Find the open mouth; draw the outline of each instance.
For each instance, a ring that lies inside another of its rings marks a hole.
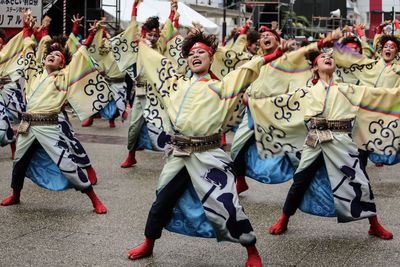
[[[386,52],[385,54],[388,58],[389,56],[390,58],[391,54],[390,52]]]
[[[54,63],[54,58],[50,58],[49,60],[48,58],[48,62]]]
[[[332,66],[332,62],[330,61],[325,61],[324,64],[330,66]]]
[[[269,40],[267,40],[263,43],[267,46],[269,46],[271,43],[271,41]]]
[[[194,60],[192,64],[194,65],[192,66],[197,66],[202,64],[201,60]]]

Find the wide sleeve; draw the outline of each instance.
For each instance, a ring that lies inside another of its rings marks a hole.
[[[8,77],[14,81],[22,76],[24,68],[23,52],[24,44],[23,34],[21,30],[21,32],[13,37],[3,48],[0,52],[0,77],[3,78]]]
[[[132,69],[132,66],[136,63],[137,59],[138,50],[139,32],[138,24],[136,20],[132,20],[126,30],[118,35],[110,39],[111,50],[120,70],[124,71],[128,69]]]
[[[238,53],[240,53],[246,51],[247,41],[247,35],[245,34],[241,34],[236,40],[230,49]]]
[[[258,153],[261,158],[265,158],[281,156],[287,153],[293,153],[299,151],[302,147],[307,134],[307,130],[304,121],[304,116],[308,102],[306,97],[309,92],[305,89],[300,88],[293,92],[272,97],[256,98],[250,96],[248,101],[251,116],[254,123],[254,130]]]
[[[102,40],[103,38],[103,31],[101,30],[96,31],[96,32],[92,42],[90,46],[87,50],[89,54],[96,62],[100,62],[104,57],[107,54],[101,53],[100,49],[105,46],[104,45]]]
[[[35,76],[36,77],[43,69],[42,62],[38,60],[37,59],[34,49],[36,45],[36,43],[32,38],[28,37],[27,36],[24,40],[24,47],[22,52],[23,56],[24,64],[24,70],[25,86],[27,95],[29,95],[29,91],[33,89],[32,87],[31,89],[31,84]]]
[[[96,70],[94,63],[90,57],[85,46],[81,45],[74,35],[71,34],[70,38],[77,48],[76,52],[73,55],[71,62],[62,71],[64,75],[64,78],[57,79],[56,85],[59,90],[68,90],[68,95],[67,99],[75,111],[80,121],[85,120],[105,107],[110,101],[112,94],[110,89],[103,76]]]
[[[387,164],[394,164],[400,161],[399,151],[400,129],[400,88],[377,88],[358,86],[347,86],[343,91],[353,104],[360,106],[356,115],[356,121],[353,130],[352,135],[359,148],[370,152],[375,162],[381,162]],[[353,97],[353,95],[358,95],[358,97]],[[357,94],[353,92],[360,92]]]
[[[305,53],[310,50],[318,49],[317,44],[314,43],[309,45],[288,53],[264,66],[262,69],[258,78],[250,87],[248,91],[248,94],[256,98],[268,97],[280,95],[285,93],[292,92],[309,84],[313,77],[312,69],[305,57]]]
[[[238,68],[250,60],[247,53],[237,52],[231,49],[227,49],[226,47],[218,46],[217,50],[214,55],[214,60],[211,67],[211,70],[220,80],[230,72]]]

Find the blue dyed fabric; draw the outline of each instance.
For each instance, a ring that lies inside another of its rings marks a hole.
[[[254,130],[254,120],[253,122],[251,114],[250,109],[247,108],[248,124],[248,128]]]
[[[137,145],[138,148],[152,150],[152,147],[149,134],[148,132],[148,128],[145,122],[143,125],[140,130],[137,142],[138,142]]]
[[[103,109],[99,111],[99,115],[100,114],[102,118],[109,119],[113,118],[113,117],[117,110],[117,106],[115,101],[113,98]]]
[[[184,193],[175,205],[173,209],[173,214],[172,218],[168,224],[165,228],[170,231],[190,236],[197,237],[212,238],[216,238],[216,234],[207,217],[205,213],[201,202],[191,182],[190,184]]]
[[[27,169],[26,176],[32,180],[36,184],[44,188],[55,191],[60,191],[72,188],[68,181],[57,166],[48,155],[46,151],[42,148],[38,148],[35,152],[33,156]]]
[[[377,163],[382,163],[388,165],[392,165],[396,164],[400,162],[400,154],[398,154],[390,156],[379,154],[374,153],[370,152],[369,154],[369,158],[372,162]]]
[[[306,192],[303,198],[303,200],[299,208],[304,212],[314,215],[328,217],[337,217],[336,208],[329,178],[327,171],[325,166],[321,166],[317,172],[314,178]]]
[[[249,148],[246,153],[245,159],[246,161],[246,176],[254,179],[260,182],[268,184],[276,184],[285,182],[292,179],[296,169],[293,165],[291,161],[288,156],[282,156],[263,159],[260,158],[257,151],[256,143],[254,142]]]

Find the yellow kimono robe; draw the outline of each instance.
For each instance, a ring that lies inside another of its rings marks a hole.
[[[295,152],[302,151],[300,162],[296,172],[304,170],[322,153],[325,164],[318,172],[303,200],[300,208],[304,211],[312,214],[324,216],[337,216],[339,223],[374,216],[376,210],[367,175],[358,157],[358,147],[383,156],[396,157],[399,149],[398,139],[400,135],[400,130],[397,126],[400,115],[400,88],[377,88],[339,84],[326,85],[320,80],[316,85],[308,89],[299,89],[293,93],[269,98],[250,98],[249,104],[254,120],[257,146],[261,157],[276,157]],[[332,120],[352,119],[358,121],[357,125],[353,127],[352,136],[344,133],[333,133],[333,140],[322,143],[318,142],[315,148],[304,144],[307,133],[305,122],[312,117],[322,117]],[[369,126],[370,132],[359,131],[365,128],[365,124]],[[382,114],[389,115],[382,119]],[[290,170],[293,174],[294,168]]]
[[[178,76],[171,62],[140,42],[137,65],[140,72],[151,84],[151,90],[146,91],[149,102],[149,114],[157,114],[146,117],[149,122],[160,127],[169,134],[177,133],[187,136],[208,136],[219,133],[230,127],[234,117],[238,115],[242,95],[245,89],[257,76],[263,61],[259,58],[252,60],[237,70],[230,73],[221,81],[212,80],[209,74],[199,77],[194,75],[190,79],[184,75]],[[188,195],[184,194],[176,204],[174,210],[174,215],[166,229],[184,234],[199,236],[216,237],[220,240],[227,240],[244,244],[252,244],[255,240],[254,233],[248,220],[239,203],[235,187],[235,179],[230,166],[232,160],[219,148],[193,154],[187,157],[176,157],[170,154],[160,176],[157,191],[161,192],[166,185],[185,167],[188,172],[192,185],[187,190],[192,190],[192,201],[198,204],[193,206],[199,209],[198,217],[194,217],[194,210],[185,210],[190,200],[181,201]],[[210,226],[210,224],[201,219],[203,215],[212,224],[210,235],[202,235],[200,231]],[[193,231],[189,232],[178,225],[186,225],[193,222]],[[217,186],[214,182],[216,172],[221,173],[222,180]],[[229,199],[224,197],[229,195]]]
[[[70,103],[79,119],[85,119],[96,112],[108,103],[107,96],[110,92],[104,80],[96,70],[94,64],[88,55],[85,47],[80,44],[72,34],[68,42],[74,43],[69,45],[77,48],[70,63],[61,70],[50,73],[42,66],[42,56],[38,57],[34,50],[35,42],[29,37],[24,39],[24,47],[22,52],[25,63],[25,81],[27,104],[27,112],[49,112],[60,113],[66,101]],[[73,151],[62,129],[57,124],[46,126],[30,126],[27,133],[18,135],[15,163],[21,159],[35,139],[40,143],[43,149],[36,152],[29,165],[26,175],[39,185],[52,190],[61,190],[71,187],[84,191],[92,187],[86,176],[73,160]]]

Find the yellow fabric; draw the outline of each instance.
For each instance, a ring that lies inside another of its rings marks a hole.
[[[252,83],[247,93],[254,98],[273,96],[296,90],[296,89],[304,87],[305,84],[310,84],[313,74],[312,70],[304,55],[309,50],[317,49],[317,44],[315,43],[309,45],[288,53],[277,59],[263,66],[260,71],[260,74],[256,81]]]
[[[333,50],[333,56],[337,64],[343,71],[343,73],[352,77],[348,79],[345,78],[341,81],[348,82],[352,82],[359,79],[361,85],[377,87],[396,87],[400,85],[400,65],[393,63],[386,64],[382,59],[377,60],[371,59],[357,53],[342,45],[337,45]]]
[[[23,57],[22,53],[23,47],[23,35],[22,31],[13,37],[3,48],[0,52],[0,77],[5,78],[7,77],[14,81],[18,80],[21,76],[23,71]]]
[[[170,132],[172,131],[171,122],[174,130],[184,135],[193,136],[204,136],[218,133],[226,128],[232,127],[231,123],[232,115],[238,113],[242,95],[245,89],[250,83],[256,79],[263,61],[258,58],[249,62],[237,70],[230,73],[221,81],[212,80],[209,74],[202,77],[196,77],[194,74],[192,78],[182,76],[178,77],[175,73],[172,63],[148,47],[144,44],[140,43],[137,64],[141,74],[145,76],[146,80],[151,84],[153,90],[148,91],[148,97],[155,96],[161,103],[153,109],[159,111],[165,107],[165,115],[164,122],[170,121],[171,123],[164,123],[163,130]],[[151,110],[153,103],[150,103],[150,115]]]
[[[293,93],[281,95],[275,97],[254,99],[250,97],[249,105],[256,129],[255,133],[260,156],[264,158],[274,156],[283,155],[287,152],[295,152],[302,148],[307,132],[304,121],[316,116],[335,120],[348,119],[356,119],[356,124],[353,129],[352,136],[359,148],[368,150],[380,154],[390,153],[390,151],[383,151],[382,147],[390,147],[394,150],[398,150],[398,142],[392,142],[400,136],[400,129],[390,129],[393,134],[386,136],[379,131],[374,131],[368,127],[375,124],[381,124],[381,128],[386,127],[398,120],[400,113],[400,88],[376,88],[361,86],[355,86],[343,84],[333,84],[329,87],[319,81],[316,85],[310,88],[299,89]],[[381,140],[382,144],[373,144],[377,138]]]
[[[125,73],[120,71],[111,51],[111,47],[108,41],[103,41],[103,30],[98,30],[95,35],[92,43],[88,51],[89,55],[97,62],[96,68],[103,74],[103,73],[109,78],[125,78]]]

